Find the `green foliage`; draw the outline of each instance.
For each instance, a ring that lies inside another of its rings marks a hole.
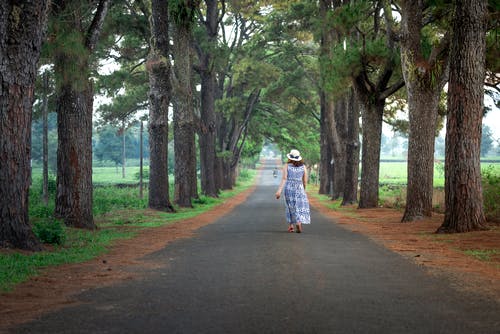
[[[149,18],[150,9],[148,4],[138,1],[132,2],[118,1],[110,8],[102,35],[102,42],[97,50],[98,58],[104,59],[104,63],[109,65],[107,70],[95,74],[97,90],[111,99],[109,103],[101,104],[97,110],[101,115],[101,125],[109,124],[122,126],[124,122],[128,128],[137,120],[137,112],[147,109],[148,101],[149,81],[145,63],[150,51],[149,43],[151,38]]]
[[[55,244],[60,245],[64,243],[66,235],[65,234],[65,230],[62,223],[58,220],[53,219],[49,221],[44,220],[34,223],[33,230],[35,234],[40,240],[41,242],[51,244]]]
[[[202,195],[198,197],[200,198],[194,199],[193,200],[193,205],[204,205],[217,203],[217,199],[213,197]]]
[[[143,168],[143,179],[145,180],[149,180],[149,168]],[[134,177],[136,180],[140,180],[140,171],[139,171],[135,173],[134,172]]]
[[[200,4],[200,0],[170,0],[168,2],[169,10],[169,14],[171,18],[177,25],[182,26],[190,26],[194,23],[196,16],[196,11]]]
[[[216,109],[226,117],[234,116],[237,120],[241,120],[242,116],[243,116],[241,112],[245,108],[246,104],[245,103],[246,101],[240,97],[228,97],[222,99],[216,100]]]
[[[335,28],[338,32],[343,35],[348,35],[351,31],[354,26],[361,24],[367,12],[369,12],[371,5],[369,1],[364,0],[362,1],[351,2],[343,6],[337,7],[332,11],[328,13],[326,23],[324,23]]]
[[[362,69],[361,56],[362,58],[361,50],[357,47],[349,48],[345,50],[344,49],[343,43],[336,43],[331,50],[331,55],[325,55],[320,58],[320,70],[325,73],[323,85],[324,89],[334,92],[338,92],[338,94],[343,94],[350,86],[351,76],[359,74]]]
[[[238,85],[245,89],[258,89],[267,86],[279,77],[279,69],[271,64],[246,57],[240,60],[234,67],[234,85]]]
[[[91,70],[90,64],[92,63],[90,51],[85,44],[85,39],[86,35],[85,28],[89,22],[87,22],[91,15],[85,15],[82,13],[91,13],[94,9],[92,4],[85,4],[74,1],[68,2],[61,6],[56,7],[48,22],[48,37],[45,44],[43,57],[53,60],[56,86],[60,89],[61,87],[66,86],[76,91],[82,91],[88,89],[88,80]]]
[[[255,168],[256,164],[260,158],[260,153],[262,150],[263,144],[263,140],[259,141],[255,139],[253,140],[246,140],[243,146],[243,149],[241,153],[241,159],[243,166],[250,168]]]
[[[49,169],[54,172],[56,171],[57,155],[57,114],[54,112],[50,112],[48,115],[48,155]],[[33,120],[32,127],[32,134],[31,157],[35,163],[43,163],[43,123],[41,118]]]
[[[437,176],[441,178],[444,178],[445,172],[444,167],[444,163],[442,162],[435,162],[435,171],[437,172]]]
[[[253,179],[254,175],[251,171],[247,169],[244,169],[240,171],[239,176],[240,181],[248,181]]]
[[[481,157],[485,157],[491,149],[492,149],[494,140],[493,138],[493,134],[491,130],[488,126],[483,125],[481,141],[480,153]]]
[[[114,210],[127,209],[146,209],[148,201],[146,195],[142,200],[140,199],[137,187],[128,187],[120,188],[110,185],[112,186],[100,187],[94,188],[94,198],[93,211],[94,215],[103,214]],[[173,185],[171,184],[169,189],[173,189]]]
[[[482,176],[483,198],[483,203],[487,219],[496,221],[500,221],[500,167],[491,165],[487,167],[482,169]]]
[[[500,73],[500,57],[498,56],[500,53],[500,45],[499,41],[500,35],[500,14],[500,2],[497,0],[491,0],[488,2],[496,2],[494,6],[490,4],[490,28],[487,33],[486,38],[486,68],[488,72],[493,73]]]
[[[114,127],[110,125],[107,125],[94,132],[94,154],[97,159],[101,161],[113,161],[117,165],[122,165],[123,159],[122,155],[123,145],[123,128],[119,127]],[[140,158],[139,153],[139,134],[136,127],[132,127],[125,130],[125,145],[126,159],[131,158]],[[149,157],[149,152],[146,148],[148,144],[148,139],[146,131],[144,131],[145,141],[146,141],[143,153],[146,158]]]

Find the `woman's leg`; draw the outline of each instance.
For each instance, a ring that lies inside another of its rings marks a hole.
[[[302,231],[302,224],[299,222],[297,222],[296,227],[296,231],[297,233],[301,233]]]

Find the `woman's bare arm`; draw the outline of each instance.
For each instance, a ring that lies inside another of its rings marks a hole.
[[[282,174],[282,179],[279,186],[278,190],[275,195],[277,199],[279,199],[281,195],[282,190],[287,178],[287,165],[286,163],[283,167]]]
[[[304,166],[304,173],[302,178],[304,190],[306,189],[307,179],[307,169],[305,165]]]

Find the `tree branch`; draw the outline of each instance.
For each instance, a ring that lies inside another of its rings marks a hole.
[[[104,23],[105,18],[107,14],[110,4],[111,0],[100,0],[95,14],[92,22],[88,30],[86,35],[85,46],[89,51],[93,51],[95,48]]]
[[[379,100],[382,100],[387,98],[393,94],[405,85],[405,83],[403,79],[400,80],[400,81],[394,84],[383,91],[379,96]]]

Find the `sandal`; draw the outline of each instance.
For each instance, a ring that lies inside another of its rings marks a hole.
[[[293,225],[292,227],[291,225],[288,229],[288,232],[293,233],[294,231]]]
[[[302,231],[302,229],[300,225],[297,225],[296,229],[296,233],[301,233]]]

